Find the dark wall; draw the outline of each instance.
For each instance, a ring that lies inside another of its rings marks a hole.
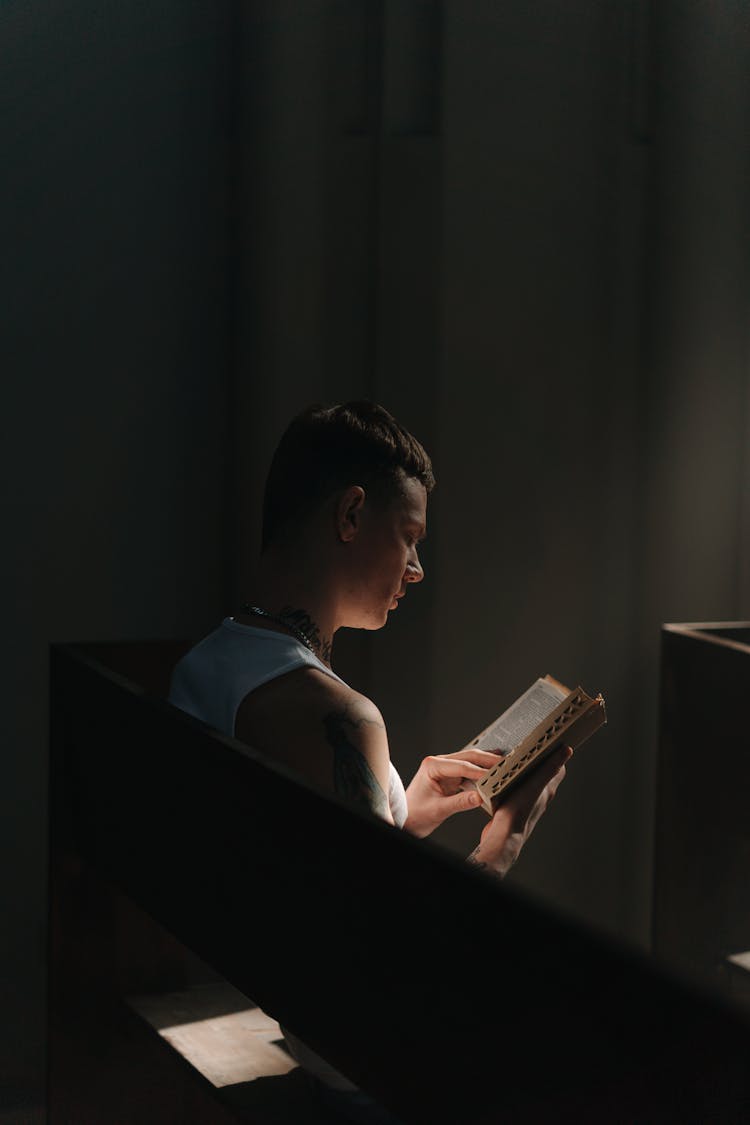
[[[742,10],[733,4],[677,6],[560,4],[432,4],[338,5],[319,0],[299,9],[257,0],[247,18],[246,153],[262,156],[257,178],[247,177],[245,353],[255,377],[237,414],[246,444],[238,533],[239,584],[253,554],[263,469],[288,414],[311,400],[367,391],[385,403],[423,438],[434,453],[439,484],[432,503],[425,580],[381,635],[354,642],[359,658],[339,665],[376,698],[388,722],[394,758],[407,777],[425,752],[456,750],[536,676],[548,671],[607,695],[611,726],[573,762],[562,798],[526,851],[513,879],[582,918],[648,944],[659,626],[664,619],[729,618],[746,613],[746,351],[742,308],[746,300],[746,37]],[[474,844],[482,821],[466,817],[447,823],[440,838],[463,853]],[[380,103],[368,102],[367,70],[380,81]]]
[[[438,480],[424,553],[426,582],[410,595],[381,635],[337,640],[339,670],[376,699],[388,723],[393,757],[407,779],[425,753],[457,750],[537,676],[549,672],[606,693],[614,722],[596,751],[580,755],[561,802],[518,868],[518,881],[582,917],[644,941],[648,912],[647,891],[624,892],[631,865],[630,835],[649,836],[648,809],[633,826],[626,801],[631,724],[633,598],[647,166],[649,156],[633,70],[646,71],[647,36],[620,11],[569,3],[530,10],[527,5],[396,3],[342,6],[319,0],[303,8],[258,0],[245,11],[243,87],[244,306],[238,324],[239,375],[237,421],[237,595],[255,554],[263,473],[280,430],[293,412],[316,398],[332,400],[365,392],[379,399],[420,436],[434,453]],[[441,839],[466,854],[483,826],[480,814],[446,824]],[[636,786],[648,786],[649,764]]]
[[[475,3],[446,9],[443,302],[439,442],[442,482],[439,498],[437,595],[432,740],[443,752],[459,747],[482,729],[538,676],[550,673],[567,684],[605,693],[611,725],[572,762],[562,794],[511,877],[532,891],[599,925],[633,936],[634,920],[621,889],[627,814],[621,794],[629,737],[628,619],[632,608],[632,516],[634,509],[634,428],[640,343],[639,265],[642,252],[644,146],[629,124],[631,28],[620,7],[572,3],[543,5]],[[481,814],[445,825],[446,842],[468,853],[482,825]]]
[[[40,1076],[42,1057],[46,763],[46,650],[49,640],[200,635],[241,599],[255,555],[263,475],[276,439],[292,413],[310,402],[369,394],[386,404],[434,453],[438,478],[424,558],[427,577],[378,636],[341,638],[338,669],[382,706],[395,759],[407,779],[423,754],[458,749],[538,675],[548,672],[607,694],[611,726],[575,759],[560,795],[512,878],[559,907],[645,945],[649,918],[658,626],[663,619],[730,618],[750,613],[747,500],[747,15],[739,4],[528,4],[260,0],[232,3],[71,4],[40,1],[1,9],[3,324],[6,582],[4,835],[4,901],[13,904],[15,924],[0,931],[6,1057],[17,1085]],[[475,814],[446,824],[441,840],[468,852],[484,822]]]
[[[653,40],[655,79],[647,272],[643,284],[647,313],[643,363],[639,378],[637,511],[634,532],[635,602],[632,622],[634,685],[640,699],[631,756],[632,771],[649,782],[632,796],[638,822],[649,824],[652,802],[652,768],[658,668],[655,632],[659,622],[729,620],[750,618],[750,517],[747,306],[750,295],[750,67],[750,14],[743,3],[703,3],[654,5]],[[632,838],[629,877],[634,901],[643,901],[650,877],[650,833]]]
[[[13,1085],[39,1078],[43,1055],[47,706],[47,647],[50,640],[184,635],[203,630],[221,610],[224,584],[227,362],[226,327],[226,64],[229,27],[226,6],[216,2],[72,3],[48,1],[4,4],[0,16],[0,150],[0,243],[2,247],[3,530],[6,601],[2,663],[3,707],[3,783],[0,789],[4,921],[0,929],[0,1053]]]

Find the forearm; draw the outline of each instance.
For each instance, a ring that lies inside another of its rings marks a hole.
[[[403,824],[403,830],[408,832],[418,838],[424,838],[429,835],[432,829],[426,825],[418,815],[413,815],[409,802],[407,793],[407,806],[408,814],[406,819]]]

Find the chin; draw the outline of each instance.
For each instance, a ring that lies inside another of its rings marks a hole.
[[[389,617],[389,608],[386,608],[382,613],[382,617],[379,613],[377,616],[374,615],[368,619],[366,623],[363,624],[362,628],[371,631],[376,631],[381,629],[388,623]]]
[[[366,631],[376,631],[381,629],[387,624],[389,616],[389,612],[387,609],[376,615],[371,613],[365,617],[350,620],[343,623],[343,628]]]
[[[388,622],[388,612],[380,619],[368,621],[362,628],[369,631],[377,631],[385,627]]]

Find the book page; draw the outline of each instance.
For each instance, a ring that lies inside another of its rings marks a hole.
[[[478,748],[506,754],[511,751],[566,698],[567,693],[541,677],[471,745]]]

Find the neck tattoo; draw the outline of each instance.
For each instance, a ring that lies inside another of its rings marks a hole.
[[[247,604],[240,608],[244,614],[259,616],[278,623],[286,628],[315,655],[325,663],[330,665],[331,653],[331,642],[321,637],[319,628],[306,611],[288,606],[283,607],[277,615],[258,607]]]

